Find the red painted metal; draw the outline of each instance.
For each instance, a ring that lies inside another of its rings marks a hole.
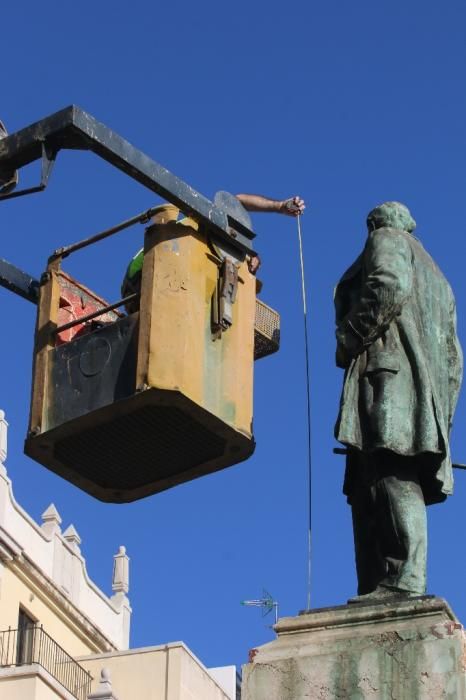
[[[110,304],[94,292],[72,278],[72,277],[60,270],[58,273],[58,277],[60,285],[60,307],[58,317],[58,326],[63,325],[72,320],[78,319]],[[57,346],[70,341],[77,336],[83,335],[90,332],[96,326],[91,322],[84,323],[76,325],[57,334],[56,341]],[[122,317],[122,313],[115,310],[106,313],[98,318],[98,323],[110,323],[115,321]]]

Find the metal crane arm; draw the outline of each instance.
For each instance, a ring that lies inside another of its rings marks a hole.
[[[251,242],[255,235],[252,231],[169,171],[129,143],[115,132],[74,104],[2,139],[0,143],[0,168],[18,169],[38,159],[43,158],[43,177],[40,186],[23,192],[38,191],[45,188],[48,174],[58,152],[62,149],[90,150],[123,172],[176,206],[187,215],[192,215],[214,234],[245,253],[253,253]],[[10,198],[20,193],[16,192],[0,198]]]
[[[38,298],[39,280],[32,277],[7,261],[0,259],[0,286],[4,287],[31,302],[37,304]]]

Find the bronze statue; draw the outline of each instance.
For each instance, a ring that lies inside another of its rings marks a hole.
[[[346,370],[335,437],[348,448],[344,490],[352,509],[358,588],[358,596],[348,602],[374,601],[396,595],[423,595],[426,589],[426,556],[427,544],[426,505],[441,502],[452,493],[453,485],[449,435],[462,377],[462,352],[457,338],[455,302],[450,286],[438,267],[412,232],[416,225],[408,209],[398,202],[385,202],[368,215],[368,238],[363,252],[341,278],[335,293],[337,350],[337,365]]]

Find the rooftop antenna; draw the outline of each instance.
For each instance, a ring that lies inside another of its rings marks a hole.
[[[262,608],[262,617],[264,617],[270,613],[273,609],[275,612],[275,625],[278,621],[278,601],[274,601],[273,596],[267,591],[263,588],[263,597],[259,599],[247,600],[241,601],[241,605],[246,606],[254,607],[258,607]]]

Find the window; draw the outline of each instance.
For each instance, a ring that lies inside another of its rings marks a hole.
[[[18,620],[17,646],[16,653],[17,656],[16,661],[17,665],[25,664],[29,664],[33,662],[34,644],[34,637],[36,625],[36,621],[29,616],[24,610],[20,609]]]

